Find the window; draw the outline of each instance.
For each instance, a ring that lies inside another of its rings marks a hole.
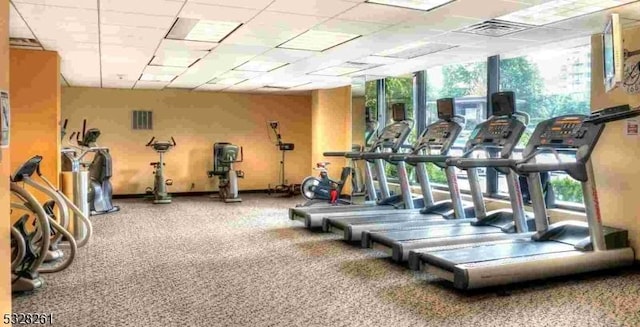
[[[437,118],[436,101],[441,98],[456,98],[456,113],[466,118],[465,128],[456,142],[451,152],[452,155],[461,155],[465,144],[469,136],[478,123],[486,120],[487,112],[487,61],[480,61],[471,63],[447,65],[427,69],[427,118],[428,124],[435,122]],[[445,172],[433,165],[428,170],[432,182],[446,184]],[[469,190],[469,185],[466,173],[461,170],[457,170],[460,188],[464,190]],[[484,169],[479,169],[481,187],[486,191],[486,175]]]
[[[375,134],[376,130],[374,128],[378,119],[378,108],[377,85],[377,79],[372,81],[367,81],[365,84],[365,100],[366,116],[368,128],[373,131],[368,131],[365,135],[365,139],[369,140],[366,145],[369,146],[374,136],[367,133],[371,132],[371,133]],[[371,126],[369,126],[370,122],[371,120]]]
[[[526,56],[510,58],[502,58],[500,64],[500,89],[506,91],[514,91],[516,95],[516,106],[519,111],[527,112],[531,119],[527,131],[519,144],[520,150],[526,143],[538,123],[549,118],[566,114],[590,114],[591,70],[591,49],[589,43],[582,46],[560,50],[556,49],[530,54]],[[564,173],[554,172],[550,176],[550,181],[556,197],[556,202],[560,204],[564,202],[581,205],[583,201],[580,183],[574,180]],[[501,176],[499,183],[499,193],[507,193],[506,180]],[[521,158],[521,152],[516,157]]]
[[[393,115],[391,111],[392,104],[397,103],[404,103],[405,105],[407,119],[415,120],[414,109],[414,78],[412,74],[408,76],[390,77],[385,79],[386,111],[386,125],[393,123]],[[395,165],[387,164],[385,166],[385,170],[390,180],[397,180],[398,176],[397,168]],[[414,120],[414,127],[405,144],[412,146],[415,142],[417,138],[417,129]],[[407,165],[407,170],[411,179],[414,174],[412,166]],[[410,149],[406,149],[403,151],[407,151]]]

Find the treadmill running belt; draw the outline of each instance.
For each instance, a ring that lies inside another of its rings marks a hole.
[[[462,248],[451,250],[445,250],[429,253],[423,253],[420,258],[428,263],[453,272],[455,266],[461,264],[488,261],[552,253],[571,251],[575,250],[574,246],[563,243],[549,241],[541,242],[536,242],[529,240],[515,240],[509,243],[491,244],[468,248]]]
[[[434,226],[428,229],[403,230],[375,233],[376,232],[371,233],[370,238],[372,241],[390,246],[394,243],[400,241],[406,241],[426,239],[472,235],[492,233],[499,233],[503,232],[499,228],[491,226],[474,226],[463,224],[464,225],[444,226]]]
[[[403,222],[425,220],[443,219],[441,215],[413,213],[415,214],[399,212],[397,213],[381,213],[374,215],[363,217],[355,217],[333,218],[329,220],[330,224],[333,226],[343,229],[350,225],[371,224],[394,222],[398,221]]]

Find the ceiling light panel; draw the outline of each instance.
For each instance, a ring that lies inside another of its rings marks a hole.
[[[521,23],[540,26],[596,12],[633,2],[636,0],[554,0],[538,5],[534,6],[502,16],[497,19],[501,20]]]
[[[455,46],[446,44],[432,43],[424,41],[418,41],[380,52],[375,55],[381,56],[397,58],[410,59],[441,51],[455,47]]]
[[[239,27],[242,23],[235,22],[202,20],[190,18],[178,18],[166,38],[171,39],[196,41],[213,42],[218,43]]]
[[[310,30],[279,46],[279,48],[293,49],[315,51],[323,51],[354,39],[360,37],[360,35],[347,33],[331,32],[314,30]]]
[[[139,80],[141,81],[158,82],[169,82],[173,80],[176,76],[177,75],[165,74],[152,74],[144,73],[140,76]]]
[[[370,3],[386,5],[426,11],[432,10],[439,7],[447,4],[455,0],[367,0],[366,2]]]
[[[181,40],[167,39],[163,39],[157,51],[209,51],[213,49],[218,46],[218,43],[210,42],[195,41]]]
[[[362,70],[369,69],[376,67],[377,65],[373,64],[359,63],[352,62],[348,62],[343,64],[336,66],[326,68],[310,73],[313,75],[338,76],[346,75],[357,72]]]
[[[284,66],[288,64],[288,63],[283,62],[267,61],[251,60],[235,68],[235,70],[242,71],[264,72],[268,72]]]

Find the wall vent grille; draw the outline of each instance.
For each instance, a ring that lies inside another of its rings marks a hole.
[[[152,115],[152,111],[132,111],[132,129],[137,130],[153,130]]]

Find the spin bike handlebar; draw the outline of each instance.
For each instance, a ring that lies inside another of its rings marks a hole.
[[[155,137],[152,137],[150,140],[145,146],[152,146],[152,144],[155,139]]]

